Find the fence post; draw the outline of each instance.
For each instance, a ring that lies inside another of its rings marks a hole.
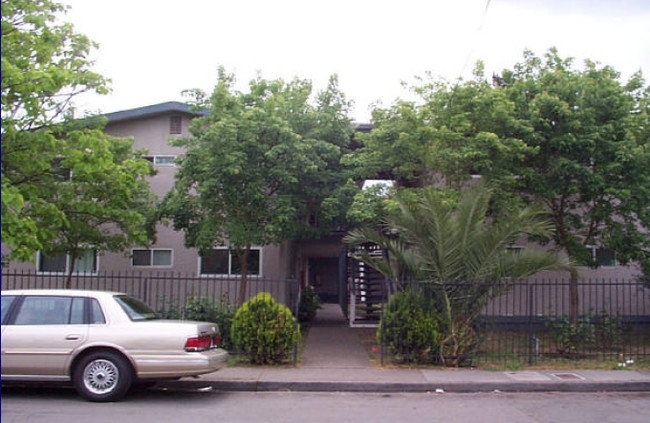
[[[529,310],[528,314],[529,334],[529,353],[528,362],[529,366],[533,366],[533,357],[535,349],[535,337],[533,325],[533,316],[534,318],[533,308],[534,302],[533,285],[529,283],[528,286],[528,306]]]

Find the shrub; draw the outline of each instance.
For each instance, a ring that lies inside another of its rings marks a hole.
[[[164,319],[176,319],[213,322],[219,325],[221,341],[219,346],[227,350],[231,350],[233,346],[230,333],[231,326],[235,311],[234,307],[224,300],[220,301],[214,301],[208,297],[189,296],[183,306],[179,307],[170,301],[168,306],[159,312]]]
[[[221,340],[220,347],[229,350],[233,348],[230,330],[235,313],[235,309],[232,305],[225,301],[216,302],[204,297],[192,297],[187,298],[183,311],[182,319],[189,320],[214,322],[218,324],[220,330]]]
[[[433,308],[428,305],[423,295],[411,291],[399,292],[392,296],[384,311],[381,324],[377,334],[379,340],[384,342],[388,349],[398,360],[410,362],[429,362],[434,360],[438,355],[440,349],[441,335],[439,329],[439,323]]]
[[[299,320],[302,322],[307,322],[313,319],[316,315],[318,310],[322,308],[320,298],[311,285],[307,285],[302,291],[301,294],[299,306]]]
[[[567,315],[550,317],[545,324],[550,330],[551,337],[555,344],[558,354],[573,354],[579,351],[595,344],[596,340],[596,329],[590,315],[582,315],[576,322],[572,323]]]
[[[622,338],[623,329],[621,319],[605,312],[601,312],[600,316],[597,319],[595,325],[597,345],[605,349],[616,349]]]
[[[287,307],[276,302],[269,293],[260,293],[247,301],[237,310],[232,324],[231,333],[236,349],[247,356],[251,363],[258,364],[276,364],[287,360],[292,354],[299,340],[299,327],[293,315]]]

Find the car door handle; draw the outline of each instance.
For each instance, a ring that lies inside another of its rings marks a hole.
[[[81,335],[75,334],[69,334],[71,335],[67,335],[65,339],[68,340],[79,340],[81,337]]]

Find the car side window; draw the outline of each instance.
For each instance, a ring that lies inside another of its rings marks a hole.
[[[10,295],[6,296],[2,296],[1,299],[1,317],[0,321],[4,324],[5,317],[12,304],[16,297],[17,296]]]
[[[70,324],[84,324],[84,312],[85,298],[73,298],[71,310],[70,315]]]
[[[91,308],[91,314],[90,323],[93,324],[105,324],[106,322],[105,318],[100,305],[98,301],[95,299],[91,299]]]
[[[70,322],[73,298],[71,297],[47,296],[26,296],[15,319],[15,325],[54,325],[69,324]]]

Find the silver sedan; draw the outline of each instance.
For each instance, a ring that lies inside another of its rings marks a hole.
[[[2,382],[21,381],[70,381],[82,397],[92,401],[114,401],[120,399],[136,384],[145,384],[160,380],[191,376],[213,372],[224,366],[229,353],[219,347],[219,330],[216,323],[162,320],[144,303],[125,294],[112,292],[64,290],[2,290],[1,375]]]

